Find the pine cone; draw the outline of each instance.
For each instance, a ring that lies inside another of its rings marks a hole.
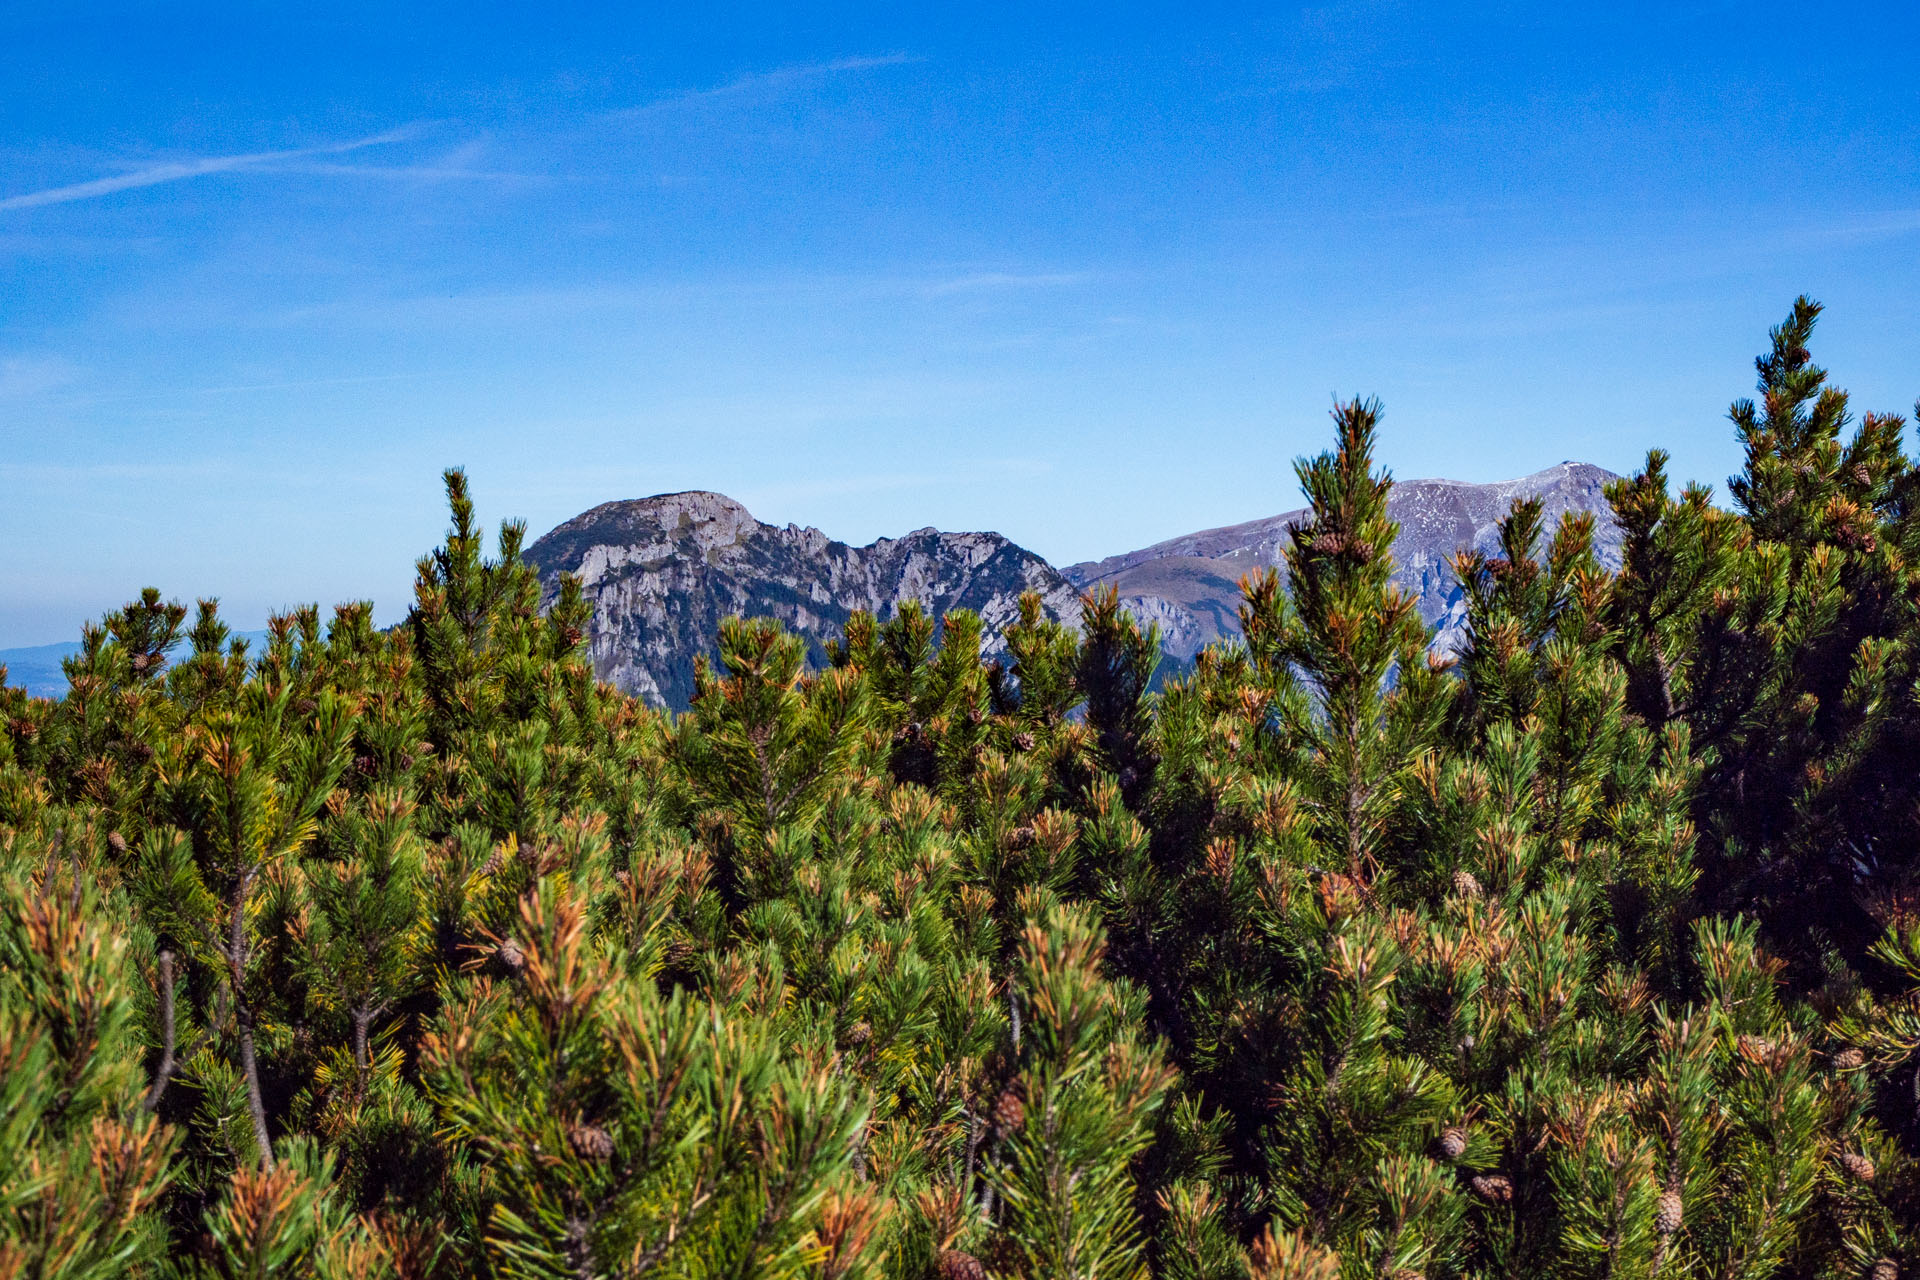
[[[136,674],[142,674],[154,663],[151,655],[144,653],[134,653],[130,659],[130,668]]]
[[[986,1280],[986,1272],[980,1261],[971,1255],[961,1251],[949,1249],[941,1252],[937,1260],[936,1269],[939,1280]]]
[[[1865,1065],[1865,1056],[1863,1051],[1853,1046],[1836,1053],[1831,1059],[1832,1065],[1836,1070],[1847,1071],[1856,1070]]]
[[[1438,1143],[1438,1148],[1442,1158],[1450,1162],[1458,1160],[1466,1151],[1468,1143],[1468,1135],[1464,1128],[1457,1126],[1449,1126],[1442,1131]]]
[[[318,704],[313,698],[303,697],[294,702],[294,708],[297,713],[303,715],[309,715],[315,712]]]
[[[1309,545],[1311,550],[1319,554],[1332,556],[1344,553],[1350,545],[1349,539],[1344,535],[1333,532],[1318,534]]]
[[[1452,874],[1452,889],[1455,894],[1465,899],[1480,899],[1484,892],[1480,882],[1470,871],[1458,870]]]
[[[1020,731],[1013,735],[1012,743],[1016,750],[1023,752],[1031,751],[1035,744],[1035,739],[1032,733],[1025,731]]]
[[[122,834],[117,830],[109,833],[106,838],[106,842],[109,847],[116,855],[125,856],[128,852],[128,843]]]
[[[1847,1173],[1858,1182],[1869,1183],[1873,1181],[1877,1170],[1872,1159],[1862,1154],[1848,1152],[1839,1155],[1838,1162]]]
[[[607,1161],[613,1155],[613,1141],[605,1129],[594,1125],[580,1124],[575,1126],[568,1132],[568,1141],[575,1153],[583,1159],[599,1162]]]
[[[497,847],[480,868],[479,873],[482,877],[491,877],[498,874],[504,864],[504,853]]]
[[[1030,825],[1024,825],[1012,829],[1008,834],[1006,841],[1010,850],[1021,850],[1031,847],[1035,842],[1035,829]]]
[[[866,1044],[872,1039],[872,1029],[869,1023],[863,1019],[855,1022],[848,1030],[846,1034],[846,1042],[848,1046],[856,1048]]]
[[[1679,1231],[1684,1223],[1684,1205],[1681,1195],[1675,1190],[1669,1189],[1662,1192],[1658,1199],[1655,1220],[1656,1231],[1663,1236],[1669,1236]]]
[[[1899,1266],[1894,1260],[1888,1257],[1882,1257],[1875,1262],[1870,1274],[1870,1280],[1898,1280],[1899,1274]]]
[[[999,1095],[994,1104],[991,1115],[993,1126],[997,1135],[1003,1137],[1019,1128],[1024,1121],[1025,1115],[1024,1103],[1016,1091],[1010,1086]]]
[[[357,771],[363,775],[372,775],[377,770],[377,763],[373,756],[367,755],[360,755],[355,758],[354,765]]]
[[[1513,1194],[1512,1181],[1501,1175],[1474,1176],[1470,1184],[1474,1192],[1487,1202],[1497,1204],[1506,1204],[1511,1202]]]
[[[525,957],[522,947],[513,938],[508,938],[499,944],[496,954],[503,965],[511,972],[519,972],[524,965]]]

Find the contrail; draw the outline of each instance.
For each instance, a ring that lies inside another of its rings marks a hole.
[[[403,140],[409,135],[409,130],[396,130],[345,143],[280,151],[218,156],[160,165],[129,173],[4,198],[0,198],[0,212],[89,199],[126,190],[188,179],[204,175],[286,160],[342,153]]]

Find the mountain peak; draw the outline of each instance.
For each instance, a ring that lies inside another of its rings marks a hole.
[[[527,548],[525,558],[542,572],[550,600],[562,571],[579,576],[595,609],[590,649],[598,676],[659,705],[684,710],[691,698],[694,657],[711,651],[722,618],[771,616],[807,639],[812,660],[823,660],[825,640],[838,638],[854,609],[889,619],[907,600],[915,600],[937,618],[958,607],[980,614],[987,653],[1005,646],[1000,632],[1016,617],[1021,593],[1038,590],[1055,616],[1078,617],[1075,592],[1046,561],[994,533],[947,533],[928,527],[859,547],[832,539],[818,529],[789,524],[784,529],[757,521],[740,503],[711,491],[689,491],[602,504],[562,524]]]
[[[1441,477],[1426,477],[1410,479],[1396,479],[1396,485],[1499,490],[1522,490],[1545,489],[1564,481],[1583,482],[1597,480],[1604,482],[1620,477],[1596,465],[1573,460],[1564,460],[1556,464],[1525,476],[1499,481],[1477,482]]]
[[[1459,589],[1447,562],[1461,548],[1492,549],[1497,524],[1517,497],[1541,497],[1544,525],[1549,535],[1564,511],[1596,512],[1595,549],[1603,563],[1617,567],[1621,536],[1604,497],[1604,485],[1617,477],[1600,466],[1569,460],[1528,476],[1488,484],[1433,477],[1396,482],[1389,496],[1388,515],[1402,527],[1393,549],[1396,582],[1417,600],[1422,619],[1440,628],[1439,644],[1453,644],[1462,615]],[[1198,531],[1105,559],[1066,566],[1061,573],[1077,588],[1110,583],[1136,616],[1160,623],[1169,655],[1185,660],[1212,641],[1238,633],[1238,579],[1247,572],[1273,567],[1283,571],[1289,529],[1310,518],[1305,508],[1255,520]]]
[[[658,494],[645,498],[608,501],[598,505],[564,523],[553,531],[608,527],[675,526],[683,521],[694,524],[718,522],[734,525],[755,521],[750,512],[740,503],[724,494],[701,489]]]

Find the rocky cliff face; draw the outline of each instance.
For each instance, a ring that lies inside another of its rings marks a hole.
[[[1000,633],[1017,615],[1019,595],[1038,590],[1055,616],[1077,618],[1077,593],[1048,562],[995,533],[942,533],[929,528],[857,548],[831,539],[819,529],[767,526],[723,494],[695,491],[601,505],[559,526],[529,547],[524,557],[541,571],[551,598],[561,572],[577,573],[596,612],[589,645],[598,676],[657,705],[683,710],[692,699],[694,656],[711,651],[721,620],[730,615],[774,617],[807,639],[815,662],[824,660],[823,642],[838,637],[853,610],[865,609],[884,621],[906,600],[916,600],[937,617],[955,608],[972,609],[983,618],[983,647],[990,653],[1005,647]]]
[[[1446,648],[1457,642],[1463,613],[1461,594],[1447,567],[1448,557],[1464,546],[1491,552],[1496,545],[1496,524],[1516,497],[1544,498],[1543,524],[1549,535],[1564,511],[1596,512],[1595,546],[1600,561],[1609,568],[1618,568],[1621,539],[1602,490],[1615,475],[1592,465],[1568,462],[1521,479],[1482,485],[1434,478],[1397,483],[1389,496],[1389,513],[1402,527],[1393,549],[1398,568],[1393,580],[1418,599],[1421,618],[1439,629],[1435,643]],[[1110,583],[1136,617],[1161,623],[1165,651],[1186,660],[1215,639],[1238,634],[1239,577],[1250,571],[1281,564],[1289,527],[1305,521],[1310,513],[1302,509],[1259,520],[1197,532],[1105,559],[1067,566],[1061,573],[1077,588]]]

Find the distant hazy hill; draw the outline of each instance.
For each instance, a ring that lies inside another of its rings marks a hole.
[[[1396,483],[1389,499],[1389,513],[1403,527],[1393,549],[1398,566],[1394,581],[1418,598],[1422,619],[1440,628],[1439,644],[1451,643],[1462,600],[1445,562],[1459,547],[1494,548],[1496,524],[1516,497],[1539,496],[1545,500],[1544,521],[1549,533],[1566,510],[1596,512],[1596,551],[1607,568],[1618,568],[1621,537],[1602,492],[1614,475],[1596,466],[1567,462],[1521,479],[1484,484],[1430,478]],[[1166,652],[1185,660],[1221,636],[1238,634],[1239,578],[1247,572],[1269,566],[1281,567],[1289,527],[1308,518],[1303,509],[1253,521],[1193,533],[1105,559],[1070,565],[1061,572],[1076,588],[1111,583],[1135,616],[1160,623]]]
[[[578,573],[595,608],[590,651],[599,677],[661,705],[683,710],[691,699],[694,657],[710,651],[721,619],[732,614],[775,617],[808,639],[817,662],[825,640],[838,637],[850,613],[862,608],[885,620],[904,600],[917,600],[936,616],[961,607],[981,614],[989,653],[1004,646],[999,633],[1017,614],[1019,595],[1038,590],[1057,616],[1077,617],[1076,593],[1048,562],[995,533],[943,533],[929,528],[859,547],[833,540],[818,529],[761,524],[736,502],[716,493],[693,491],[600,505],[551,531],[527,549],[525,558],[541,570],[551,598],[560,572]]]
[[[64,659],[80,652],[81,646],[77,641],[0,650],[0,666],[7,669],[6,684],[24,689],[33,696],[59,698],[67,692],[67,681],[61,664]],[[257,655],[265,644],[268,632],[262,631],[235,633],[235,637],[249,640],[251,653]],[[185,645],[183,641],[170,655],[177,659]]]
[[[66,692],[66,679],[61,666],[61,660],[78,652],[81,646],[76,642],[64,643],[0,650],[0,666],[7,669],[5,684],[24,689],[35,696],[59,698]]]

